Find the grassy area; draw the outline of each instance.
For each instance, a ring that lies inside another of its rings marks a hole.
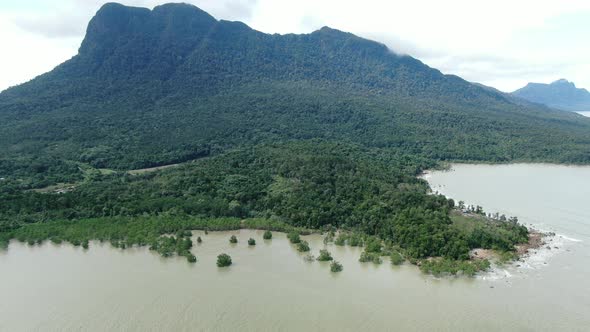
[[[525,226],[520,225],[515,221],[503,221],[476,214],[464,214],[457,210],[450,212],[450,217],[452,221],[452,228],[460,233],[468,242],[472,249],[478,248],[494,250],[499,261],[505,262],[515,258],[515,245],[528,242],[528,231]]]
[[[182,164],[183,163],[175,163],[177,164],[172,164],[168,165],[153,167],[140,169],[130,170],[126,172],[133,175],[143,174],[169,168],[176,167]]]

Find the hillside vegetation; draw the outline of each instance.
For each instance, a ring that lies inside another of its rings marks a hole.
[[[34,241],[54,237],[84,242],[97,237],[138,244],[150,242],[168,254],[173,248],[190,259],[186,240],[156,240],[161,234],[158,222],[180,223],[190,228],[207,221],[264,220],[282,225],[319,229],[345,228],[399,245],[407,256],[419,260],[433,255],[463,261],[470,249],[485,244],[511,250],[516,243],[526,240],[526,229],[514,223],[503,223],[500,237],[481,236],[482,232],[463,232],[452,226],[449,214],[455,203],[441,196],[429,195],[427,183],[415,177],[422,169],[439,166],[442,161],[510,162],[515,161],[546,161],[562,163],[590,163],[590,119],[517,102],[514,98],[442,73],[409,56],[397,55],[381,44],[326,27],[309,34],[270,35],[258,32],[239,22],[219,21],[197,8],[186,4],[169,4],[150,9],[105,4],[91,21],[78,54],[52,71],[0,94],[0,242],[13,238]],[[129,170],[176,164],[184,164],[155,172],[129,174]],[[137,237],[135,220],[146,220],[146,235]],[[57,195],[47,188],[65,187]],[[132,230],[122,231],[121,225],[133,225]],[[78,222],[91,227],[84,232]],[[104,221],[104,228],[92,226]]]
[[[467,82],[458,77],[444,75],[409,56],[397,55],[381,44],[326,27],[307,35],[269,35],[253,30],[239,22],[218,21],[206,13],[191,5],[171,4],[156,7],[153,11],[107,3],[92,20],[78,54],[53,70],[25,84],[6,90],[0,94],[0,172],[6,179],[18,179],[24,187],[37,187],[59,182],[70,182],[81,177],[80,163],[94,167],[126,170],[170,164],[220,153],[228,149],[272,142],[315,138],[357,143],[369,147],[400,149],[409,154],[440,160],[505,162],[510,161],[547,161],[567,163],[590,163],[590,119],[513,103],[512,98]]]

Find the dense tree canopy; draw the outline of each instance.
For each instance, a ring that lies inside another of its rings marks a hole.
[[[296,227],[320,229],[342,228],[392,241],[404,249],[409,257],[418,258],[441,256],[456,259],[466,259],[469,249],[479,247],[512,250],[515,243],[526,241],[527,229],[508,221],[466,232],[454,226],[449,215],[455,203],[442,196],[429,194],[427,183],[415,176],[424,162],[421,158],[415,158],[380,149],[368,149],[361,146],[312,140],[287,144],[274,144],[231,152],[220,156],[205,158],[179,167],[136,175],[120,172],[99,175],[83,182],[71,191],[59,194],[13,189],[0,190],[0,224],[5,233],[14,232],[28,223],[87,218],[134,217],[163,215],[179,218],[198,216],[204,218],[241,217],[273,220]],[[365,244],[364,260],[380,261],[382,243],[375,238],[362,239],[356,235],[339,235],[335,241],[346,241],[351,245]],[[287,236],[293,244],[301,242],[298,231],[293,231]],[[171,238],[164,240],[157,248],[175,248]],[[233,235],[229,242],[238,242]],[[176,250],[180,254],[186,251]]]
[[[0,94],[0,247],[12,238],[35,242],[50,239],[82,244],[97,237],[118,246],[149,245],[166,257],[174,254],[197,260],[188,249],[193,245],[185,234],[170,236],[163,230],[184,231],[191,229],[237,229],[250,222],[269,230],[294,231],[288,238],[298,244],[300,229],[351,230],[354,235],[336,240],[338,244],[365,245],[364,259],[380,262],[382,240],[396,244],[410,260],[442,255],[443,262],[466,259],[470,248],[481,247],[512,250],[515,244],[526,240],[527,229],[510,220],[473,228],[457,227],[449,215],[455,203],[439,195],[430,195],[426,182],[415,177],[423,170],[451,160],[492,162],[539,161],[590,163],[590,120],[515,101],[505,95],[437,71],[408,56],[393,54],[384,45],[327,27],[307,35],[265,35],[237,22],[219,21],[195,7],[182,4],[163,5],[151,10],[106,4],[92,20],[79,54],[49,73]],[[158,171],[128,171],[177,163],[181,165]]]
[[[85,166],[125,170],[170,164],[200,158],[232,149],[266,143],[314,138],[361,144],[368,147],[398,149],[412,155],[429,159],[498,162],[529,160],[580,163],[590,163],[590,120],[517,102],[508,96],[439,72],[408,56],[397,55],[381,44],[327,27],[307,35],[266,35],[236,22],[218,21],[195,7],[179,4],[159,6],[152,11],[107,3],[91,22],[79,54],[49,73],[0,94],[0,176],[11,184],[27,188],[81,180]]]

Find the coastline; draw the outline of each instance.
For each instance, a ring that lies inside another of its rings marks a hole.
[[[570,247],[572,243],[581,241],[563,234],[542,222],[536,221],[532,224],[529,219],[528,223],[521,221],[521,225],[525,226],[529,232],[529,238],[528,242],[517,245],[514,258],[503,262],[497,258],[494,259],[495,254],[491,253],[486,250],[474,250],[473,256],[485,258],[491,255],[492,260],[500,263],[494,265],[488,272],[481,275],[484,279],[500,279],[510,277],[514,274],[526,273],[523,270],[544,268],[550,264],[549,259],[557,254],[561,254],[572,251]],[[457,199],[446,193],[447,189],[445,185],[432,183],[431,180],[433,173],[441,172],[456,171],[451,164],[449,169],[441,170],[425,170],[418,177],[428,182],[432,194],[439,194],[444,196],[449,199]],[[517,163],[499,164],[481,163],[486,166],[493,165],[504,166],[524,164],[539,166],[580,167],[590,167],[587,165],[563,164],[545,163]],[[460,163],[456,163],[464,165],[479,165],[481,164]],[[530,218],[523,216],[524,221]],[[504,213],[509,212],[504,210]],[[470,204],[465,202],[466,205]]]

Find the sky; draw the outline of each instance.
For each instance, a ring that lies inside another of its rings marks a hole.
[[[563,78],[573,81],[579,87],[590,89],[590,0],[350,0],[183,0],[197,6],[219,19],[242,21],[257,30],[268,33],[308,33],[325,26],[349,32],[383,43],[396,53],[411,55],[446,74],[452,74],[508,92],[515,90],[531,82],[548,83]],[[51,69],[75,55],[83,39],[88,22],[105,1],[93,0],[0,0],[0,39],[3,45],[0,54],[0,90],[25,82]],[[150,8],[170,1],[140,0],[120,0],[123,4]]]

